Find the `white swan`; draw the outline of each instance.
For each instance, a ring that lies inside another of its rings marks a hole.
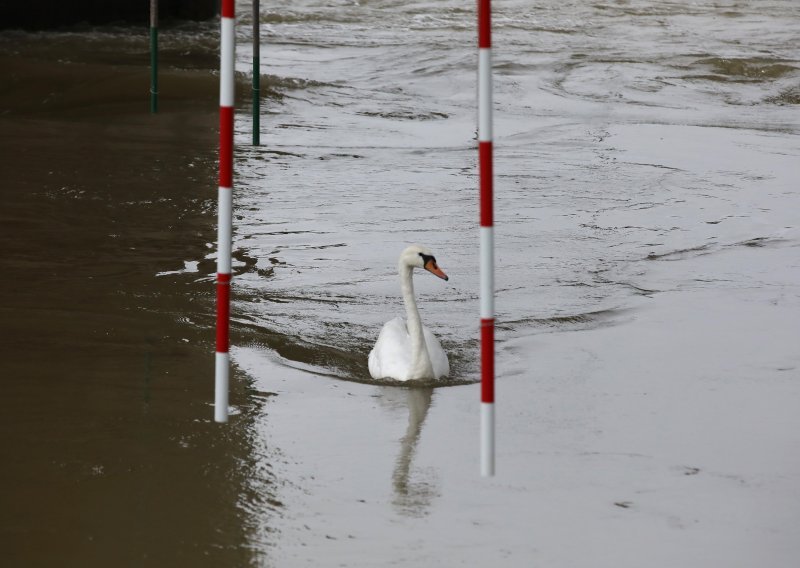
[[[368,366],[370,374],[374,379],[384,379],[389,378],[402,381],[425,379],[435,379],[449,375],[449,364],[447,356],[436,337],[421,322],[414,295],[412,275],[414,267],[424,268],[440,278],[448,281],[448,276],[439,268],[433,255],[429,250],[418,245],[408,246],[401,254],[398,264],[401,282],[401,288],[407,316],[407,321],[400,317],[390,320],[383,326],[376,343],[368,358]]]

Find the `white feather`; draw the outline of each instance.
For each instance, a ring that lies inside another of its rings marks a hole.
[[[408,319],[397,317],[389,321],[383,326],[375,345],[368,358],[368,366],[370,374],[374,379],[392,379],[402,381],[425,379],[435,379],[449,375],[449,364],[447,356],[438,339],[421,322],[414,295],[412,275],[414,267],[425,267],[425,258],[433,258],[429,250],[413,244],[402,252],[398,265],[401,279],[401,288]],[[434,273],[445,279],[448,277],[435,266]]]
[[[405,319],[397,317],[384,324],[375,345],[368,358],[368,365],[370,374],[374,379],[387,378],[404,381],[409,379],[409,371],[412,365],[411,352],[411,341],[408,332]],[[428,328],[423,326],[423,332],[427,350],[432,366],[434,376],[428,378],[438,378],[449,375],[449,360],[438,339]]]

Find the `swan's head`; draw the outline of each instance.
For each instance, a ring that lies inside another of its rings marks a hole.
[[[445,281],[449,280],[448,276],[438,267],[435,257],[430,250],[419,245],[411,245],[402,252],[400,258],[400,264],[415,268],[423,268]]]

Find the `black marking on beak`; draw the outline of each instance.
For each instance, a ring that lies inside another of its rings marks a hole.
[[[423,261],[423,265],[427,265],[428,263],[432,261],[435,265],[436,264],[436,260],[434,256],[432,255],[427,255],[421,252],[418,254],[422,257]]]
[[[450,279],[437,265],[435,257],[431,255],[427,255],[420,252],[419,253],[423,260],[423,266],[424,268],[438,277],[443,279],[446,281]]]

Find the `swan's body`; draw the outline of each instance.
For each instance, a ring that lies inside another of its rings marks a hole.
[[[439,269],[433,256],[428,250],[417,245],[412,245],[403,251],[398,264],[401,282],[401,288],[406,311],[406,319],[398,317],[391,320],[384,325],[373,349],[369,355],[368,364],[370,375],[375,379],[391,379],[403,381],[440,378],[449,374],[449,363],[447,357],[438,340],[421,322],[414,295],[412,275],[415,267],[424,268],[447,281],[447,276]]]
[[[446,354],[435,335],[422,325],[425,354],[421,357],[412,357],[413,346],[405,318],[397,317],[384,324],[375,346],[369,356],[369,373],[375,379],[389,378],[402,381],[418,379],[435,379],[449,374],[449,364]]]

